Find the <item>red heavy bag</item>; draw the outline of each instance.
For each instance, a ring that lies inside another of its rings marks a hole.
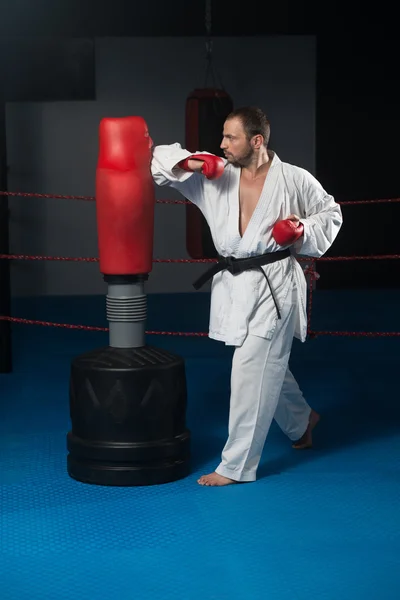
[[[224,90],[211,89],[195,89],[188,97],[186,103],[186,133],[185,146],[190,152],[201,151],[207,151],[218,156],[223,156],[220,148],[223,126],[227,116],[233,109],[233,103],[230,97]],[[217,256],[208,225],[201,212],[195,205],[189,204],[186,208],[186,247],[188,253],[192,259],[213,258]]]
[[[106,118],[101,121],[99,135],[99,153],[96,174],[96,202],[100,271],[104,275],[127,275],[148,274],[152,270],[153,250],[155,193],[150,169],[152,140],[149,135],[146,122],[140,117],[126,117],[124,118]]]

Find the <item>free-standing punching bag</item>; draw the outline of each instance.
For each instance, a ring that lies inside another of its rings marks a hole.
[[[221,145],[223,125],[226,118],[233,109],[233,103],[230,97],[224,90],[211,88],[204,89],[196,89],[189,94],[186,103],[186,129],[185,146],[191,153],[201,149],[222,157]],[[195,205],[189,204],[186,208],[186,245],[188,254],[192,259],[213,258],[217,256],[208,225],[201,212]]]
[[[100,270],[108,286],[106,305],[109,328],[109,344],[89,351],[72,359],[70,380],[70,412],[72,428],[67,437],[68,454],[67,463],[68,473],[72,478],[85,483],[116,486],[150,485],[166,483],[186,477],[190,470],[190,433],[186,426],[187,395],[184,358],[146,343],[147,298],[144,287],[153,265],[154,187],[150,169],[152,144],[146,122],[139,116],[101,119],[99,135],[99,153],[96,174],[96,206]]]

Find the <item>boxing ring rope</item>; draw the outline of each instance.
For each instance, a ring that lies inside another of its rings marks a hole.
[[[400,255],[394,255],[345,256],[313,258],[301,257],[297,259],[300,263],[308,263],[305,269],[305,275],[309,276],[309,289],[308,294],[309,298],[307,310],[308,326],[308,337],[313,338],[321,336],[350,337],[400,337],[400,332],[386,332],[316,331],[312,329],[311,323],[313,304],[313,282],[319,278],[316,269],[317,263],[330,262],[376,260],[400,260]],[[108,332],[109,328],[101,327],[69,324],[27,319],[5,315],[0,315],[0,321],[8,321],[12,323],[91,331]],[[94,257],[78,257],[11,254],[0,254],[0,260],[46,261],[65,262],[75,262],[98,263],[100,258]],[[55,199],[85,201],[96,201],[95,196],[48,194],[20,192],[0,191],[0,196],[48,199]],[[215,263],[218,259],[154,258],[153,264],[204,264]],[[346,206],[400,203],[400,198],[381,199],[338,202],[342,206]],[[146,331],[147,335],[175,336],[186,337],[209,337],[207,332],[184,332]],[[189,201],[185,200],[165,199],[157,199],[156,204],[175,205],[190,205]]]
[[[0,196],[37,198],[44,199],[62,199],[69,200],[92,201],[96,200],[95,196],[73,195],[48,194],[36,193],[3,191],[0,190]],[[347,201],[337,202],[342,206],[356,205],[377,204],[396,203],[400,203],[400,198],[390,198],[388,199],[358,200],[356,201]],[[186,200],[164,199],[158,199],[155,201],[159,204],[177,204],[190,205],[191,203]]]

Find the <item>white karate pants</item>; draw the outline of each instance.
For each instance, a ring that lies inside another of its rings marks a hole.
[[[235,348],[232,364],[229,424],[229,436],[222,453],[222,461],[215,471],[221,475],[237,481],[247,482],[256,480],[256,473],[269,429],[274,418],[284,433],[293,441],[300,439],[306,430],[311,409],[305,400],[294,377],[288,368],[288,364],[294,335],[295,321],[295,288],[288,295],[272,339],[266,339],[249,334],[242,346]]]

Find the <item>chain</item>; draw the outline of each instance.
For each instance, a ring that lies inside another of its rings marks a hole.
[[[211,37],[212,18],[211,7],[211,0],[206,0],[205,21],[205,26],[207,33],[207,37]]]

